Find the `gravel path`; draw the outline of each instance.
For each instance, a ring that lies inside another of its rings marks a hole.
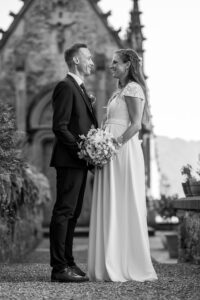
[[[184,300],[188,299],[193,300],[200,300],[200,266],[188,264],[164,264],[153,262],[159,278],[158,281],[141,283],[133,281],[124,283],[103,282],[97,283],[92,282],[79,284],[75,283],[51,283],[50,280],[49,254],[47,248],[48,242],[45,242],[40,248],[24,258],[22,262],[11,264],[0,264],[0,299],[33,300],[45,300],[49,299],[62,300],[66,299],[75,300],[95,300],[97,299],[102,300],[107,299],[112,300],[116,299],[137,300],[172,300]],[[80,267],[86,271],[86,264],[87,250],[84,245],[75,245],[75,252],[76,260]]]

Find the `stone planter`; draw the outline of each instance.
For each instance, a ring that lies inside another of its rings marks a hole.
[[[186,197],[192,196],[192,193],[190,188],[190,184],[187,182],[183,182],[182,185],[183,190]]]
[[[155,223],[157,224],[153,227],[157,230],[162,231],[173,231],[177,229],[178,225],[178,223],[171,223],[167,222],[165,223]]]
[[[43,206],[49,200],[49,189],[48,182],[44,175],[35,171],[30,168],[26,168],[21,174],[0,174],[0,253],[0,262],[8,262],[19,261],[25,254],[33,249],[42,238]]]
[[[174,201],[174,206],[177,210],[177,215],[179,219],[178,236],[178,262],[188,262],[200,265],[200,196],[192,197],[182,198]]]
[[[42,234],[43,208],[39,207],[34,211],[27,206],[23,205],[22,207],[19,207],[15,221],[10,223],[6,220],[0,220],[0,243],[1,241],[0,250],[0,262],[17,262],[25,255],[30,251],[35,248],[42,238]],[[20,216],[23,215],[23,218]]]
[[[200,196],[200,184],[198,183],[190,183],[190,188],[192,196]]]
[[[167,248],[169,252],[169,257],[172,258],[178,258],[178,234],[176,232],[172,232],[172,233],[165,234],[167,243]]]
[[[182,183],[183,190],[186,197],[196,196],[200,196],[200,183],[198,182],[191,182],[193,183],[187,182],[183,182],[185,183]]]

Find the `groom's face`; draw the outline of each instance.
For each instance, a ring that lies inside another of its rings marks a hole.
[[[80,48],[77,55],[79,62],[77,66],[77,70],[78,69],[80,73],[84,74],[86,76],[91,74],[94,68],[94,63],[93,63],[91,54],[88,48]]]

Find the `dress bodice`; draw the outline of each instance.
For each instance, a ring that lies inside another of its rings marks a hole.
[[[114,123],[118,124],[129,125],[130,122],[129,115],[127,107],[124,96],[128,96],[136,98],[140,98],[141,100],[145,100],[145,98],[144,94],[140,85],[135,82],[130,82],[122,89],[118,89],[112,96],[108,103],[107,112],[107,119],[106,123]],[[143,107],[144,105],[144,101],[142,101],[143,103]]]

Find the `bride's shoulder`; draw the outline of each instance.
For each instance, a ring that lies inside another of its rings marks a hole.
[[[138,89],[142,89],[140,85],[141,84],[136,83],[138,82],[132,81],[128,83],[125,88],[128,90]]]
[[[143,91],[140,85],[137,83],[133,81],[129,82],[126,86],[124,90],[124,96],[128,96],[135,97],[143,99],[145,98],[144,95]]]

